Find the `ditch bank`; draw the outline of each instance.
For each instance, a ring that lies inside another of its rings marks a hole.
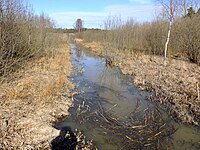
[[[142,54],[140,53],[134,54],[134,55],[122,50],[113,50],[108,48],[102,44],[94,42],[90,43],[85,42],[81,39],[75,39],[75,42],[79,45],[91,50],[98,55],[109,58],[112,62],[112,65],[117,66],[121,69],[122,73],[128,75],[133,75],[134,79],[133,81],[136,86],[143,90],[154,91],[152,92],[156,93],[149,98],[151,101],[159,103],[167,108],[166,110],[176,119],[184,123],[196,125],[199,125],[200,121],[200,101],[197,96],[197,90],[196,83],[200,83],[200,66],[189,62],[175,59],[168,59],[168,62],[166,66],[164,66],[162,57]]]
[[[54,57],[45,57],[27,63],[26,67],[13,74],[13,78],[10,82],[0,85],[0,149],[51,149],[51,141],[60,135],[60,131],[54,128],[53,124],[62,118],[70,114],[66,111],[72,106],[71,91],[75,86],[66,78],[70,76],[72,69],[70,54],[70,47],[66,44],[64,44],[55,49]]]

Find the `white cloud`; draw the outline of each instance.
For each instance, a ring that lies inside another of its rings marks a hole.
[[[91,28],[92,27],[97,28],[102,27],[103,24],[107,17],[111,15],[112,16],[121,16],[122,20],[127,20],[125,19],[131,18],[135,19],[137,21],[141,22],[145,21],[149,21],[153,19],[155,14],[155,10],[159,10],[160,8],[160,6],[156,6],[152,4],[148,4],[142,5],[113,5],[105,7],[103,11],[101,12],[63,12],[51,14],[50,16],[56,20],[59,26],[63,27],[72,28],[74,23],[75,22],[77,18],[82,18],[80,19],[84,20],[84,26],[87,27]]]

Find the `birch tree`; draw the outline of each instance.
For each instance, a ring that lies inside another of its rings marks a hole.
[[[172,25],[175,15],[176,11],[178,7],[178,0],[162,0],[161,2],[163,10],[163,12],[166,16],[169,22],[167,37],[165,45],[164,54],[164,64],[166,67],[167,55],[168,45],[170,40]]]
[[[199,5],[200,6],[199,2],[200,4],[199,0],[161,0],[161,4],[163,9],[163,14],[166,15],[168,22],[169,22],[168,29],[167,37],[165,45],[164,54],[164,64],[166,67],[167,59],[167,52],[170,39],[172,27],[173,22],[176,17],[181,17],[186,15],[187,11],[189,8],[193,8],[198,9]]]

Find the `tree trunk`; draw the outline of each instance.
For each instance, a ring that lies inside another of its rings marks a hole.
[[[170,38],[171,30],[172,24],[172,20],[170,20],[168,32],[167,39],[165,44],[164,57],[164,64],[166,67],[166,61],[167,57],[166,59],[167,55],[167,51]]]

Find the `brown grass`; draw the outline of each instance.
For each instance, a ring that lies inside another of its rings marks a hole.
[[[91,42],[89,43],[85,42],[81,39],[76,38],[75,41],[78,45],[83,46],[88,49],[92,50],[93,51],[99,55],[101,55],[102,52],[104,48],[102,44],[97,42]]]
[[[40,59],[33,62],[29,62],[24,69],[20,70],[17,74],[17,78],[11,82],[5,83],[0,86],[0,129],[1,127],[0,134],[1,137],[0,142],[0,149],[19,149],[44,148],[49,148],[51,140],[59,134],[57,130],[50,125],[59,118],[68,115],[67,111],[72,102],[68,97],[71,96],[70,92],[73,88],[73,84],[66,78],[70,76],[71,70],[70,49],[67,44],[63,44],[58,48],[55,49],[55,56],[50,58],[44,57]]]

